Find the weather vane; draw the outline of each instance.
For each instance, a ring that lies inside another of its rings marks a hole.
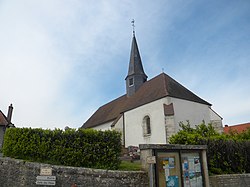
[[[135,23],[134,25],[135,21],[133,18],[131,22],[132,23],[133,31],[133,35],[135,35]]]

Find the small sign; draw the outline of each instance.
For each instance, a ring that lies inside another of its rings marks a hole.
[[[36,181],[36,185],[43,185],[54,186],[56,183],[56,181],[45,181],[39,180],[41,181]]]
[[[40,173],[40,175],[45,176],[51,176],[52,174],[52,168],[41,168]]]
[[[146,158],[148,159],[146,160],[148,164],[155,164],[156,162],[156,157],[154,156],[150,156]]]
[[[56,176],[38,176],[37,175],[36,180],[44,180],[51,181],[56,180]]]

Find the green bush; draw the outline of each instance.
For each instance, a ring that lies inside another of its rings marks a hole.
[[[181,130],[176,134],[170,137],[170,144],[184,144],[203,145],[207,145],[207,151],[208,169],[211,174],[220,174],[239,173],[243,173],[245,172],[250,173],[250,129],[242,133],[238,133],[232,132],[229,134],[220,134],[215,131],[211,124],[205,125],[204,121],[203,123],[199,125],[194,128],[191,128],[189,122],[185,125],[184,123],[180,123]]]
[[[115,131],[98,131],[91,129],[77,129],[79,130],[70,129],[63,131],[59,129],[51,130],[24,128],[9,128],[6,132],[4,137],[3,154],[9,157],[42,162],[51,163],[62,165],[82,167],[86,167],[108,169],[118,169],[120,162],[119,158],[121,150],[121,134]]]

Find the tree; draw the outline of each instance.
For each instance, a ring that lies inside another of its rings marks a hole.
[[[206,125],[204,121],[199,125],[195,126],[195,128],[191,128],[190,124],[187,120],[187,125],[182,122],[180,124],[181,130],[176,134],[170,137],[170,144],[182,144],[203,145],[207,145],[207,153],[208,167],[210,174],[218,174],[237,173],[250,172],[250,129],[241,133],[232,132],[229,134],[221,134],[217,133],[211,124]]]
[[[199,125],[196,125],[195,128],[192,128],[188,120],[186,125],[182,122],[179,123],[179,125],[181,129],[178,133],[170,137],[170,144],[191,144],[195,145],[196,144],[200,144],[200,141],[205,139],[219,137],[220,135],[214,128],[211,124],[206,125],[204,121]]]

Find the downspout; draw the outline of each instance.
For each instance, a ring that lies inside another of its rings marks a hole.
[[[123,139],[124,149],[125,147],[125,121],[124,112],[123,114]]]

